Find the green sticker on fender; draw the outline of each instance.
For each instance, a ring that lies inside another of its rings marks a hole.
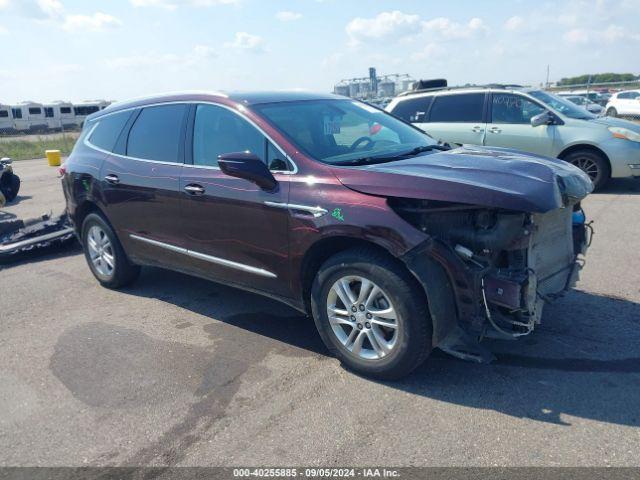
[[[336,208],[332,211],[331,216],[341,221],[344,221],[344,219],[341,208]]]

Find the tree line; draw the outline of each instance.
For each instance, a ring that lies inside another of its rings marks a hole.
[[[636,75],[629,73],[601,73],[597,74],[587,74],[573,77],[563,78],[556,84],[559,86],[578,85],[582,84],[593,83],[618,82],[640,80],[640,75]]]

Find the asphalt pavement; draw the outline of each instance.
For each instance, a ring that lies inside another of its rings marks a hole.
[[[377,382],[353,375],[326,353],[311,320],[274,301],[217,284],[158,269],[146,268],[137,283],[121,292],[104,289],[94,280],[78,247],[0,267],[0,465],[25,466],[148,465],[341,466],[640,466],[640,181],[614,181],[605,192],[591,195],[583,204],[596,232],[577,290],[546,309],[542,325],[530,336],[517,341],[487,341],[499,360],[491,365],[470,364],[437,352],[411,376],[400,382]],[[24,184],[18,200],[0,211],[0,219],[63,210],[64,203],[56,173],[44,160],[15,162]]]

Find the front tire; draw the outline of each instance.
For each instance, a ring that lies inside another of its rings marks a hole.
[[[594,186],[594,190],[598,190],[605,186],[609,179],[611,174],[609,163],[601,154],[590,150],[578,150],[567,155],[564,160],[583,170],[590,178]]]
[[[616,117],[618,116],[618,112],[617,111],[614,107],[610,107],[606,112],[606,116],[612,117]]]
[[[105,287],[113,289],[124,287],[132,283],[139,277],[140,267],[130,263],[117,237],[108,222],[100,215],[96,213],[91,213],[85,219],[82,226],[82,242],[86,260],[95,278]]]
[[[366,376],[387,380],[398,379],[407,375],[424,361],[431,351],[432,324],[428,311],[424,291],[408,272],[391,258],[374,250],[366,249],[354,249],[337,254],[322,265],[314,281],[312,289],[312,308],[315,324],[325,345],[346,367]]]

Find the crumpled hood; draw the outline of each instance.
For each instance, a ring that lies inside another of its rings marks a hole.
[[[588,176],[579,169],[563,161],[503,148],[487,148],[469,145],[451,150],[427,154],[403,160],[358,167],[332,167],[332,171],[344,186],[360,192],[375,195],[445,201],[508,209],[527,212],[545,212],[564,206],[564,199],[568,197],[574,201],[582,199],[594,189]]]

